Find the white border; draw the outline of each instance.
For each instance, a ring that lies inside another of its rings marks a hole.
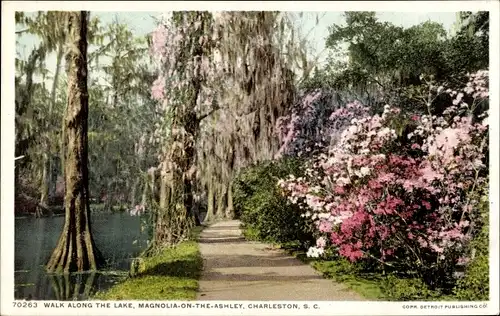
[[[204,2],[192,1],[159,2],[153,1],[119,2],[102,1],[80,2],[60,1],[2,1],[2,66],[1,93],[2,97],[1,118],[1,207],[4,211],[1,215],[1,315],[75,315],[82,314],[95,315],[99,314],[122,315],[128,311],[120,308],[99,309],[95,307],[86,309],[46,309],[40,300],[37,309],[13,309],[14,257],[14,218],[13,214],[14,197],[13,190],[14,168],[14,58],[15,54],[14,21],[14,11],[61,10],[116,11],[161,11],[184,10],[275,10],[298,11],[350,11],[421,12],[490,11],[490,98],[491,102],[490,151],[491,166],[490,191],[490,299],[486,308],[449,308],[453,305],[481,304],[485,302],[466,303],[462,302],[403,302],[399,303],[377,302],[318,302],[319,310],[270,309],[250,310],[201,308],[197,309],[134,309],[134,315],[185,315],[192,314],[215,315],[228,315],[232,314],[247,315],[256,314],[267,315],[276,314],[299,315],[307,314],[326,315],[331,314],[370,315],[443,315],[447,314],[464,315],[476,315],[499,314],[499,202],[498,198],[499,186],[498,178],[499,155],[499,126],[495,123],[500,122],[499,111],[499,29],[499,1],[354,1],[350,2],[334,1],[328,2],[306,1],[255,1],[251,2],[223,1]],[[313,306],[314,302],[289,302],[301,305],[306,304]],[[208,303],[243,303],[246,307],[248,302],[205,302]],[[134,306],[138,307],[139,302],[133,302]],[[407,309],[413,305],[416,309]]]

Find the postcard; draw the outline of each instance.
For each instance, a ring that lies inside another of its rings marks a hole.
[[[4,1],[2,5],[2,126],[1,315],[496,315],[499,311],[498,105],[499,3],[495,1],[251,2],[76,2]]]

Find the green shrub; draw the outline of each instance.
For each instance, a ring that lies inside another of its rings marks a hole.
[[[285,159],[278,162],[269,162],[250,167],[240,172],[233,182],[233,193],[235,212],[242,222],[247,238],[269,242],[284,243],[298,241],[304,246],[313,241],[312,235],[308,228],[309,226],[301,216],[301,212],[297,206],[288,203],[286,196],[282,195],[277,183],[279,179],[284,178],[291,174],[297,176],[301,174],[301,162],[294,159]]]
[[[455,291],[457,298],[460,300],[476,301],[489,300],[489,260],[488,255],[483,254],[476,257],[470,265],[468,266],[465,277],[459,281]]]
[[[466,268],[464,277],[458,281],[457,285],[454,292],[457,298],[461,300],[479,301],[484,300],[489,300],[489,212],[487,195],[485,196],[482,201],[481,205],[482,225],[480,232],[471,243],[470,247],[475,250],[475,255],[473,259]]]
[[[419,278],[400,278],[395,276],[391,274],[384,280],[382,285],[382,289],[384,296],[387,300],[394,301],[401,301],[424,300],[430,300],[435,299],[441,296],[441,292],[430,290],[423,280]]]
[[[252,227],[247,225],[246,229],[243,232],[243,234],[246,240],[254,241],[258,241],[260,240],[259,233],[256,229]]]
[[[323,273],[326,277],[335,279],[338,281],[343,281],[344,278],[347,278],[357,274],[359,271],[358,265],[350,262],[345,258],[339,258],[332,260],[318,260],[311,265],[317,270]]]

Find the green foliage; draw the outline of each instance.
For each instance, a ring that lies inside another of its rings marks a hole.
[[[260,239],[260,235],[258,230],[252,226],[248,225],[247,225],[245,229],[244,231],[243,229],[243,234],[246,240],[255,241],[259,241]]]
[[[446,33],[441,25],[433,22],[427,22],[406,29],[394,25],[388,22],[379,22],[374,12],[345,12],[347,26],[331,25],[330,34],[325,45],[331,49],[339,49],[341,45],[348,45],[348,56],[347,69],[332,75],[337,78],[334,82],[347,88],[350,84],[363,85],[374,85],[387,91],[394,83],[411,82],[418,80],[418,75],[423,72],[437,73],[441,72],[444,65],[440,56],[440,51],[445,39]]]
[[[446,47],[444,47],[444,56],[448,67],[452,73],[460,73],[473,72],[479,69],[487,69],[489,65],[489,11],[481,11],[476,13],[468,12],[460,12],[460,28],[453,38],[449,40]]]
[[[489,300],[489,227],[489,210],[487,196],[484,196],[482,203],[481,214],[484,224],[481,229],[480,232],[471,243],[470,247],[475,252],[475,256],[469,264],[466,269],[464,278],[459,280],[454,292],[457,298],[461,300],[478,301],[485,300]]]
[[[359,272],[359,266],[350,262],[345,258],[336,258],[336,259],[324,261],[318,261],[313,263],[313,266],[317,269],[321,271],[328,276],[331,277],[335,275],[337,279],[342,279],[343,275],[345,277],[349,275],[355,274]]]
[[[453,82],[460,80],[466,73],[488,68],[489,60],[489,17],[488,12],[461,12],[459,30],[452,36],[448,35],[442,25],[429,21],[407,28],[403,28],[377,19],[375,12],[345,12],[346,24],[335,24],[330,27],[330,33],[325,44],[331,53],[343,51],[343,46],[348,45],[343,61],[331,59],[308,80],[302,86],[307,89],[324,88],[347,89],[365,96],[378,96],[378,91],[383,90],[386,97],[396,97],[400,108],[404,108],[406,100],[404,90],[409,87],[422,85],[420,75],[432,75],[435,80]],[[414,106],[409,104],[409,109]]]
[[[391,274],[384,281],[382,287],[385,298],[392,301],[401,301],[424,300],[434,300],[438,298],[442,294],[438,291],[434,291],[428,288],[428,287],[422,279],[418,278],[399,278]]]
[[[460,280],[455,292],[456,296],[459,300],[478,301],[485,300],[489,300],[489,258],[487,254],[480,254],[472,262],[467,269],[464,279]]]
[[[312,235],[307,229],[308,225],[302,216],[300,210],[295,206],[288,203],[286,196],[282,195],[277,184],[280,178],[284,178],[291,174],[298,176],[301,172],[301,166],[300,161],[291,159],[274,162],[263,163],[243,170],[233,181],[234,199],[234,204],[236,215],[239,216],[245,229],[246,235],[249,239],[280,243],[284,243],[294,241],[299,241],[304,244],[312,242]]]

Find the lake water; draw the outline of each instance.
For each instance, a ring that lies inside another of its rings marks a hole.
[[[147,245],[148,240],[147,229],[142,228],[148,216],[131,216],[126,213],[94,213],[91,217],[93,235],[97,246],[107,260],[108,266],[105,271],[97,273],[84,273],[56,276],[45,273],[44,267],[56,245],[64,223],[64,216],[40,218],[16,218],[15,223],[15,299],[51,300],[85,300],[97,290],[105,290],[125,277],[129,269],[131,260],[139,254]]]

